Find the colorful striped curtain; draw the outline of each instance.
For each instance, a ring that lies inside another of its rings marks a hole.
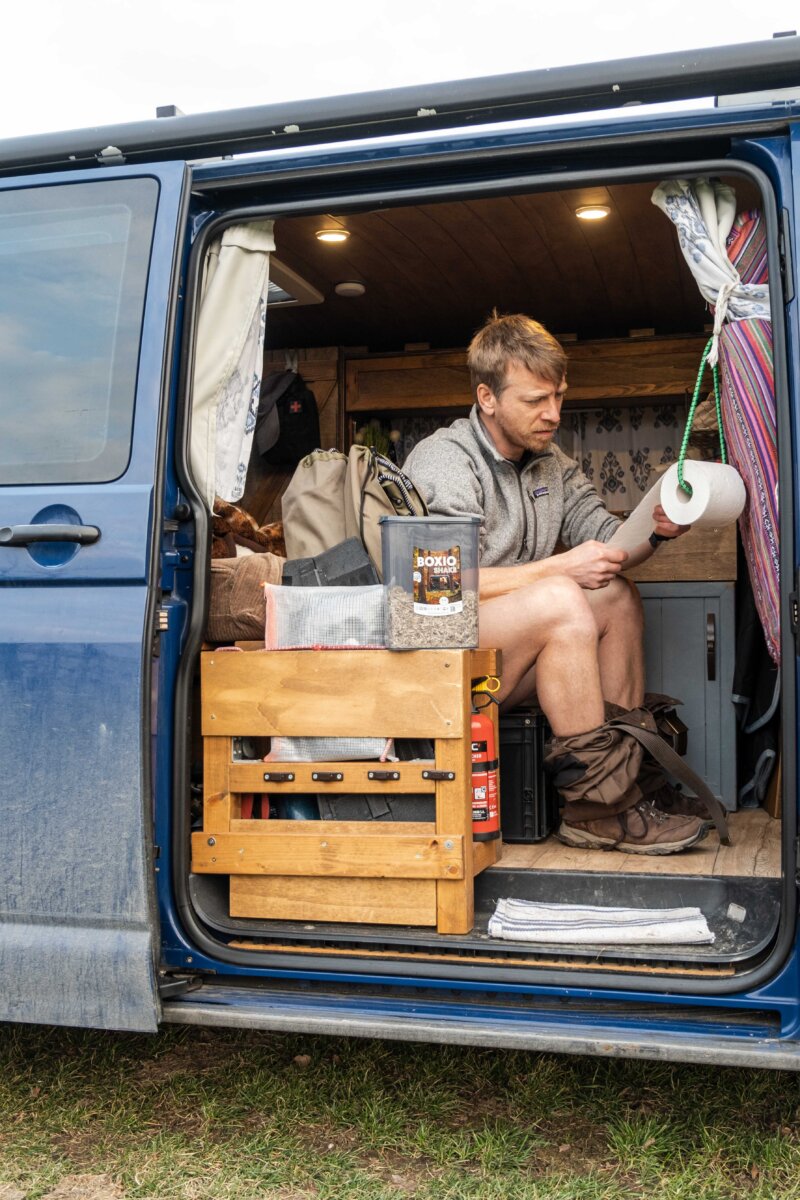
[[[734,219],[735,197],[732,189],[716,181],[700,179],[694,181],[670,180],[657,186],[651,199],[675,223],[682,252],[702,293],[715,309],[714,346],[708,362],[715,361],[718,338],[723,427],[731,464],[741,473],[747,492],[747,504],[738,522],[756,606],[769,654],[776,664],[780,662],[778,493],[773,344],[769,305],[765,222],[760,211],[744,212]]]
[[[771,658],[777,665],[780,660],[778,493],[773,343],[771,321],[756,318],[725,323],[720,334],[720,370],[723,424],[730,460],[745,481],[748,500],[739,525],[757,610]],[[740,213],[727,240],[727,255],[745,283],[768,283],[765,221],[759,211]]]

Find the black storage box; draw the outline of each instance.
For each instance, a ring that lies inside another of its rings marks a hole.
[[[502,840],[511,843],[531,843],[543,840],[553,831],[558,820],[558,796],[550,778],[544,770],[544,749],[549,730],[545,717],[538,709],[523,708],[500,714],[500,792]]]

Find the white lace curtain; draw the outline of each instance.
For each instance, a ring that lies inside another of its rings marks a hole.
[[[230,226],[212,244],[206,257],[196,341],[197,347],[194,368],[190,457],[193,474],[211,512],[216,496],[235,503],[243,494],[259,401],[266,316],[270,253],[275,249],[272,220]]]
[[[577,462],[611,511],[622,513],[630,512],[664,469],[677,459],[685,422],[685,410],[682,405],[661,404],[563,412],[558,437],[559,444],[566,454]]]

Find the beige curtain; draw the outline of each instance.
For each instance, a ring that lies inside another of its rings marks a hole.
[[[229,226],[209,249],[205,264],[196,342],[192,404],[190,455],[194,478],[212,512],[215,496],[236,502],[243,494],[259,399],[262,368],[270,253],[275,250],[272,220]]]

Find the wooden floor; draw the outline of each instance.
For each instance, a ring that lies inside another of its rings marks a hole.
[[[733,845],[721,847],[716,830],[712,830],[702,842],[684,852],[665,856],[637,855],[611,851],[593,851],[566,847],[553,836],[542,842],[531,844],[504,844],[499,866],[509,868],[565,871],[569,870],[630,873],[718,876],[781,877],[781,821],[772,818],[761,808],[729,814],[729,825]]]

